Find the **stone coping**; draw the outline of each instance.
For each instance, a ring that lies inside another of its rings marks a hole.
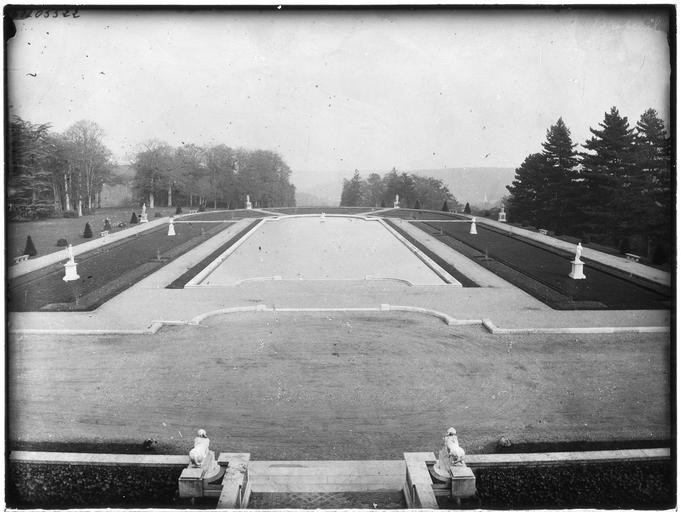
[[[466,456],[466,464],[472,468],[514,466],[560,465],[568,463],[594,463],[639,462],[671,459],[671,451],[668,447],[667,448],[641,449],[565,452],[523,453],[507,454],[470,454]],[[41,464],[65,464],[107,466],[123,465],[144,466],[185,466],[190,463],[188,455],[97,454],[93,453],[12,451],[9,456],[10,462]],[[271,468],[279,467],[285,472],[286,468],[293,469],[296,465],[320,468],[345,465],[356,468],[358,464],[366,464],[369,468],[374,463],[388,463],[397,461],[251,461],[261,467],[267,465]]]

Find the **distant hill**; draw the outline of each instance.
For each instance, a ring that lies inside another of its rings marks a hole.
[[[506,186],[512,184],[515,174],[515,168],[483,167],[473,167],[469,168],[456,168],[434,169],[414,170],[414,174],[431,177],[442,180],[460,204],[468,202],[472,205],[485,205],[485,199],[488,205],[492,205],[508,194]]]
[[[429,176],[443,181],[460,204],[468,202],[474,205],[485,206],[485,197],[489,206],[497,202],[508,193],[505,187],[511,184],[514,178],[515,172],[514,168],[494,167],[471,167],[467,168],[456,168],[405,170],[421,176]],[[355,171],[323,172],[309,172],[293,171],[291,181],[296,185],[297,197],[301,194],[314,197],[302,200],[317,200],[324,201],[318,205],[339,205],[342,189],[343,179],[350,179]],[[371,171],[359,171],[364,179],[369,175]],[[389,170],[376,171],[383,176]]]

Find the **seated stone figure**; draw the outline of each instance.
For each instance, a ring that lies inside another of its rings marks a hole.
[[[201,429],[197,432],[198,436],[194,438],[194,446],[189,453],[190,461],[194,467],[201,467],[209,452],[209,445],[210,441],[205,430]]]
[[[454,466],[465,466],[464,460],[465,454],[464,450],[459,445],[455,429],[451,426],[443,438],[444,445],[439,452],[438,460],[434,466],[432,466],[431,474],[441,481],[449,481],[451,477],[451,468]]]
[[[451,465],[460,465],[464,464],[465,452],[460,446],[456,435],[456,431],[453,427],[449,428],[445,437],[444,436],[445,447],[447,451],[447,455]]]

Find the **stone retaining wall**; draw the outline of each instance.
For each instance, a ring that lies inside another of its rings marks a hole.
[[[672,508],[676,505],[675,467],[668,450],[628,450],[619,452],[582,452],[537,454],[470,455],[470,464],[476,475],[479,498],[478,506],[484,508]],[[162,456],[20,452],[11,452],[7,475],[7,505],[14,508],[183,507],[187,504],[177,499],[178,476],[189,461],[187,456]],[[652,452],[633,457],[631,452]]]

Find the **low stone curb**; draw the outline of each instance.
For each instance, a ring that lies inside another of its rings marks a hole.
[[[498,454],[466,454],[466,464],[472,468],[514,466],[524,465],[531,466],[541,466],[571,463],[577,464],[592,463],[622,462],[626,461],[637,462],[666,460],[671,458],[670,448],[658,448],[654,449],[607,450],[599,451]],[[151,455],[56,452],[12,451],[9,456],[10,462],[45,464],[69,464],[106,466],[121,465],[148,466],[186,466],[189,462],[188,455]],[[254,461],[265,465],[269,461]],[[272,464],[283,464],[285,461],[277,461]]]
[[[670,332],[670,326],[633,326],[611,327],[570,327],[548,328],[544,327],[534,328],[499,328],[489,319],[483,319],[482,324],[491,334],[604,334],[627,333],[666,333]]]

